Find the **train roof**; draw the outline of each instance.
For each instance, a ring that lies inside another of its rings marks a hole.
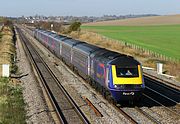
[[[50,36],[55,38],[56,36],[57,38],[57,34],[55,33],[51,33]]]
[[[101,48],[99,47],[97,47],[97,46],[85,43],[81,44],[79,44],[74,47],[74,49],[77,49],[89,54]]]
[[[103,62],[104,63],[106,63],[122,55],[122,54],[112,51],[107,50],[107,52],[106,52],[97,58],[99,60]]]
[[[97,60],[103,62],[105,64],[119,57],[127,57],[127,55],[118,53],[113,51],[108,50],[103,48],[101,48],[101,49],[91,54],[91,58],[92,57]]]
[[[49,31],[39,29],[38,31],[41,32],[47,32]]]
[[[66,36],[60,35],[59,35],[56,33],[44,30],[40,29],[35,29],[38,31],[46,34],[51,36],[52,37],[53,37],[60,40],[67,39],[72,39],[67,37]]]
[[[105,53],[109,51],[108,50],[104,48],[100,48],[100,49],[92,53],[91,53],[90,57],[93,57],[91,58],[101,56]]]
[[[118,57],[111,61],[109,64],[119,66],[129,66],[140,65],[140,63],[135,59],[131,56],[122,56]]]
[[[41,29],[35,29],[39,32],[40,32],[48,34],[56,34],[54,33],[53,32]]]
[[[48,34],[46,35],[53,35],[55,33],[48,31],[44,33]]]
[[[57,35],[59,36],[55,37],[61,41],[67,39],[71,39],[71,38],[61,35]]]
[[[77,44],[84,43],[84,42],[77,40],[71,39],[67,38],[69,39],[65,39],[64,38],[63,43],[72,47],[73,46]]]
[[[105,52],[103,56],[111,60],[117,57],[122,55],[122,54],[112,51],[108,51],[106,54]]]
[[[49,32],[44,30],[39,30],[38,32],[45,34],[47,34]]]

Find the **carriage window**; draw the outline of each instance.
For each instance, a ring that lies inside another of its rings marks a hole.
[[[120,67],[116,67],[116,73],[117,77],[138,77],[139,76],[138,71],[138,67],[137,66],[135,67],[130,67],[126,68]]]

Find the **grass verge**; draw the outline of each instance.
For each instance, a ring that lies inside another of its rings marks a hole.
[[[25,123],[25,118],[26,120],[25,114],[25,104],[23,100],[22,91],[22,87],[18,84],[14,84],[11,82],[10,82],[9,78],[0,78],[0,124],[12,124],[14,123],[21,124]]]
[[[15,41],[13,38],[13,29],[8,26],[5,26],[1,32],[0,32],[2,36],[0,40],[1,40],[0,45],[0,124],[15,124],[13,123],[21,124],[25,123],[26,117],[25,104],[23,100],[22,89],[21,85],[20,85],[18,80],[14,79],[6,78],[1,78],[2,74],[1,75],[2,69],[2,64],[10,64],[10,66],[11,74],[15,74],[17,72],[18,68],[15,63],[14,61],[15,51]]]

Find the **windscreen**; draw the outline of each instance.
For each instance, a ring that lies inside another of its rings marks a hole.
[[[138,77],[139,76],[138,71],[138,66],[130,67],[120,67],[116,66],[116,73],[117,77]]]

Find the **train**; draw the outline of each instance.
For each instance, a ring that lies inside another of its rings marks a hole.
[[[141,63],[131,56],[112,51],[107,49],[103,48],[78,40],[63,35],[59,35],[53,32],[40,29],[33,29],[33,36],[41,43],[46,47],[54,54],[64,62],[74,71],[78,73],[83,79],[87,80],[91,85],[100,87],[101,91],[104,96],[109,93],[112,99],[117,102],[126,101],[137,101],[141,98],[144,88],[145,90],[145,85],[143,75],[142,67]]]

